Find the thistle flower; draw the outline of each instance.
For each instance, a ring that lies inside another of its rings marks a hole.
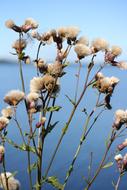
[[[90,55],[91,54],[91,50],[89,49],[90,48],[85,45],[81,44],[77,44],[77,46],[76,44],[74,49],[76,53],[78,58],[81,59],[85,57],[86,56]]]
[[[0,145],[0,163],[2,163],[5,151],[5,150],[4,146]]]
[[[99,51],[103,51],[108,49],[108,42],[104,39],[100,38],[96,38],[98,39],[93,40],[92,45],[92,49],[93,53],[95,53]]]
[[[123,142],[117,146],[117,147],[119,151],[123,150],[126,146],[127,148],[127,139],[125,139],[124,142]]]
[[[2,109],[1,113],[3,117],[5,117],[9,119],[11,119],[12,115],[13,115],[13,111],[11,107],[9,106],[4,109]]]
[[[10,29],[14,29],[13,28],[15,25],[14,21],[10,19],[5,22],[5,26]]]
[[[122,49],[118,46],[112,46],[111,51],[111,53],[115,56],[117,56],[121,54],[122,53]]]
[[[122,158],[124,157],[120,154],[117,155],[113,158],[117,161],[124,159]]]
[[[26,98],[29,102],[34,101],[35,101],[39,98],[39,94],[35,92],[30,92],[27,96]]]
[[[94,83],[94,87],[95,87],[102,93],[108,93],[112,94],[115,86],[116,86],[117,83],[118,85],[119,79],[115,77],[103,77],[105,76],[101,73],[98,73],[95,77],[96,81],[97,80],[95,84]]]
[[[61,63],[58,61],[57,61],[53,64],[48,64],[47,72],[51,75],[55,77],[61,77],[62,76],[62,72],[63,68]]]
[[[41,35],[41,41],[42,41],[48,44],[51,44],[53,40],[52,35],[50,31],[46,32]]]
[[[121,61],[122,62],[118,62],[116,66],[117,66],[121,69],[123,70],[127,70],[127,62]]]
[[[16,106],[19,102],[23,100],[25,95],[24,92],[23,92],[19,90],[13,90],[9,92],[5,95],[4,100],[5,102],[12,106]]]
[[[38,93],[44,89],[44,83],[42,77],[34,77],[30,82],[30,92],[34,92]]]
[[[95,77],[96,80],[99,80],[104,78],[104,75],[100,72],[98,72]]]
[[[5,127],[6,129],[6,127],[9,123],[9,119],[8,119],[5,117],[1,116],[0,119],[0,131],[4,129]]]
[[[23,32],[27,32],[32,29],[36,29],[38,27],[38,23],[32,18],[27,18],[25,21],[24,25],[22,27]]]
[[[73,41],[74,40],[75,40],[78,35],[80,31],[78,27],[72,26],[68,27],[66,29],[66,37]]]
[[[116,111],[115,114],[115,120],[112,127],[116,129],[117,130],[119,130],[121,128],[123,124],[127,123],[127,111],[125,111],[120,109]]]
[[[44,86],[46,90],[50,92],[51,90],[52,92],[55,86],[55,78],[48,74],[47,74],[45,75],[44,75],[42,79],[43,79]]]
[[[67,35],[67,27],[61,27],[57,29],[57,32],[60,37],[65,38]]]
[[[83,36],[81,37],[77,40],[76,44],[82,44],[88,46],[89,45],[89,41],[87,37]]]
[[[40,73],[46,73],[48,68],[47,64],[46,63],[43,59],[38,59],[40,60],[35,60],[35,66],[39,69]]]
[[[8,172],[6,172],[6,176],[6,177],[5,177],[5,173],[1,173],[0,176],[0,188],[5,189],[7,189],[6,182],[6,178],[7,176],[8,180],[8,189],[11,190],[19,190],[20,188],[20,182],[18,180],[13,177],[12,173]]]
[[[22,39],[21,40],[17,40],[13,43],[12,48],[14,48],[15,49],[17,53],[21,53],[26,47],[27,43],[26,44],[26,40]]]
[[[41,40],[41,36],[36,30],[32,30],[31,35],[32,37],[37,39],[39,42]]]

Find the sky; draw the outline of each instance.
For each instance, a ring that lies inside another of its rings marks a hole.
[[[25,19],[31,17],[38,21],[39,25],[39,29],[38,29],[41,33],[53,28],[57,28],[61,26],[78,26],[80,29],[80,35],[84,35],[88,37],[91,42],[94,38],[101,37],[109,41],[110,45],[119,45],[123,50],[122,59],[127,60],[127,1],[125,0],[1,0],[0,5],[0,59],[7,58],[13,58],[13,56],[9,53],[13,51],[11,47],[13,43],[18,37],[16,33],[10,30],[5,27],[5,21],[9,19],[14,20],[17,25],[22,25]],[[43,52],[42,51],[42,56],[47,57],[51,60],[55,54],[54,50],[51,47],[51,50],[47,49]],[[31,56],[34,57],[37,48],[35,42],[31,42],[28,48],[28,52],[31,51]]]

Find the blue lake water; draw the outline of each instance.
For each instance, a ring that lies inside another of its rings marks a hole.
[[[113,67],[107,66],[102,72],[107,76],[115,76],[119,78],[120,82],[116,88],[112,97],[111,102],[112,106],[112,110],[107,111],[103,114],[94,127],[88,137],[87,140],[82,147],[80,154],[75,164],[73,172],[69,180],[67,185],[66,190],[83,190],[85,186],[84,176],[87,177],[88,166],[90,158],[90,153],[93,152],[93,161],[92,172],[93,174],[100,161],[105,149],[105,141],[111,131],[111,127],[113,120],[115,110],[120,108],[123,109],[127,109],[127,71],[122,71],[118,69]],[[66,172],[69,166],[77,148],[81,135],[83,131],[83,125],[85,121],[85,115],[82,111],[85,106],[88,112],[92,109],[96,99],[96,89],[89,89],[86,95],[75,114],[70,126],[68,133],[65,136],[49,173],[49,176],[57,176],[62,183],[65,176]],[[60,78],[61,90],[59,96],[56,102],[56,104],[63,107],[60,111],[54,114],[54,121],[60,121],[56,128],[52,132],[46,139],[44,150],[43,167],[43,173],[45,170],[49,162],[51,156],[58,141],[62,129],[68,118],[71,111],[72,107],[70,103],[65,96],[66,94],[73,98],[76,86],[75,84],[76,80],[75,75],[77,71],[77,66],[70,66],[66,69],[67,73],[61,80]],[[6,145],[6,163],[7,171],[13,172],[14,171],[18,171],[17,177],[21,183],[21,190],[29,190],[29,185],[28,178],[26,170],[27,170],[27,157],[25,152],[21,153],[13,148],[9,145]],[[0,110],[6,106],[3,100],[4,95],[11,89],[21,89],[21,84],[19,76],[19,71],[18,64],[4,64],[0,63]],[[91,190],[98,190],[103,188],[103,190],[109,190],[113,189],[112,182],[114,179],[116,182],[118,175],[115,163],[111,168],[107,169],[103,169],[94,184],[91,188]],[[32,77],[36,76],[36,71],[33,65],[24,65],[23,69],[25,81],[26,91],[29,92],[29,82]],[[27,120],[25,112],[23,103],[21,103],[18,109],[18,118],[21,125],[24,131],[28,130]],[[18,131],[13,121],[11,121],[8,127],[9,132],[8,136],[16,142],[21,144],[21,139]],[[86,66],[83,65],[80,79],[81,83],[79,88],[79,92],[81,91],[86,74]],[[125,190],[127,186],[125,177],[124,176],[120,184],[121,189]],[[112,153],[115,149],[117,144],[127,137],[125,136],[115,142],[111,149]],[[46,190],[51,190],[54,188],[49,185],[45,185],[43,189]],[[36,174],[37,173],[33,172],[33,179],[36,178]],[[33,163],[35,158],[33,157],[31,158]],[[94,73],[97,68],[95,65]],[[127,152],[125,150],[123,153]]]

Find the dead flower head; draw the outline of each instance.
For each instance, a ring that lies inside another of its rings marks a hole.
[[[53,90],[55,86],[55,78],[48,74],[44,75],[42,79],[43,79],[43,83],[46,90],[50,92],[53,91]]]
[[[12,106],[16,106],[19,102],[23,100],[25,95],[24,92],[23,92],[19,90],[13,90],[11,91],[10,91],[5,95],[4,100],[5,102]]]
[[[11,119],[12,115],[13,115],[13,111],[11,107],[9,106],[5,108],[3,109],[2,109],[1,113],[3,117],[5,117],[9,119]]]
[[[1,173],[0,176],[0,187],[4,189],[7,189],[6,182],[6,178],[7,176],[8,180],[8,190],[19,190],[20,188],[20,182],[16,179],[14,178],[12,173],[8,172],[6,172],[6,176],[6,177],[5,177],[5,173]]]
[[[74,49],[76,53],[78,58],[81,59],[91,54],[91,51],[89,47],[85,45],[81,44],[76,44]]]
[[[41,92],[44,88],[44,85],[43,78],[41,77],[34,77],[30,82],[30,92],[33,92],[40,93],[40,90]]]
[[[0,131],[4,129],[5,127],[6,129],[6,127],[9,123],[9,119],[8,119],[5,117],[1,116],[0,119]]]
[[[92,48],[91,48],[93,53],[95,53],[99,51],[104,51],[108,49],[108,45],[109,45],[107,41],[106,40],[101,38],[96,38],[98,39],[93,40],[92,44]]]
[[[120,109],[116,111],[115,114],[115,119],[112,127],[116,129],[117,130],[119,130],[122,126],[122,125],[127,123],[127,111],[125,110]]]
[[[27,44],[26,40],[24,39],[20,39],[22,40],[17,40],[13,43],[12,48],[14,48],[18,54],[19,53],[20,53],[26,48]]]

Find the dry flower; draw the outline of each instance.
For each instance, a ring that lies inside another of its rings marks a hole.
[[[12,106],[16,106],[19,102],[23,100],[25,95],[24,92],[23,92],[19,90],[13,90],[11,91],[10,91],[5,95],[4,100],[5,102]]]
[[[42,79],[43,79],[43,83],[46,90],[50,92],[51,90],[52,92],[55,86],[55,78],[48,74],[47,74],[45,75],[44,75]]]
[[[112,46],[111,51],[111,53],[115,56],[117,56],[121,54],[122,53],[122,49],[120,47],[116,46]]]
[[[30,82],[30,92],[33,92],[40,93],[40,90],[41,92],[44,88],[44,85],[43,78],[41,77],[34,77]]]
[[[66,28],[66,37],[72,40],[75,40],[78,35],[80,31],[78,27],[72,26],[70,26]]]
[[[114,158],[116,161],[124,159],[123,158],[121,154],[119,154],[114,157]]]
[[[4,129],[5,127],[6,129],[6,127],[9,123],[9,119],[8,119],[5,117],[1,116],[0,119],[0,131]]]
[[[123,142],[117,146],[117,147],[119,151],[123,150],[126,146],[127,148],[127,139],[125,139],[124,142]]]
[[[93,40],[92,45],[92,49],[93,53],[95,53],[99,51],[103,51],[108,49],[108,42],[104,39],[100,38],[96,38],[98,39]]]
[[[5,173],[1,173],[0,176],[0,187],[4,189],[7,189],[6,182],[6,178],[7,176],[8,180],[8,190],[19,190],[20,188],[20,182],[16,179],[13,177],[12,173],[8,172],[6,172],[6,176],[6,177],[5,177]]]
[[[87,37],[83,36],[81,37],[77,40],[76,44],[82,44],[88,46],[89,45],[89,41]]]
[[[12,48],[14,48],[15,49],[17,53],[21,53],[26,47],[27,43],[26,44],[26,40],[22,39],[20,40],[16,40],[12,46]]]
[[[76,53],[78,58],[81,59],[85,57],[86,56],[90,55],[91,53],[91,52],[90,48],[85,45],[81,44],[77,44],[77,46],[76,44],[74,49]]]
[[[116,129],[117,130],[119,130],[123,124],[127,123],[127,111],[125,111],[120,109],[116,111],[115,114],[115,120],[112,127]]]
[[[47,66],[46,62],[42,59],[38,59],[40,60],[35,60],[35,66],[39,69],[40,73],[46,73],[47,71],[48,66]]]
[[[30,92],[27,96],[26,98],[29,102],[34,101],[35,101],[39,98],[39,94],[35,92]]]
[[[3,117],[5,117],[9,119],[12,117],[13,113],[13,111],[11,107],[9,106],[7,107],[3,109],[2,109],[1,113]]]
[[[121,69],[123,70],[127,70],[127,62],[123,61],[119,62],[118,62],[116,66],[117,66]]]
[[[61,77],[63,68],[61,63],[59,61],[55,61],[55,63],[53,64],[48,64],[47,72],[51,75],[55,77]]]
[[[7,28],[13,29],[13,28],[15,25],[14,21],[10,19],[6,21],[5,24]]]

